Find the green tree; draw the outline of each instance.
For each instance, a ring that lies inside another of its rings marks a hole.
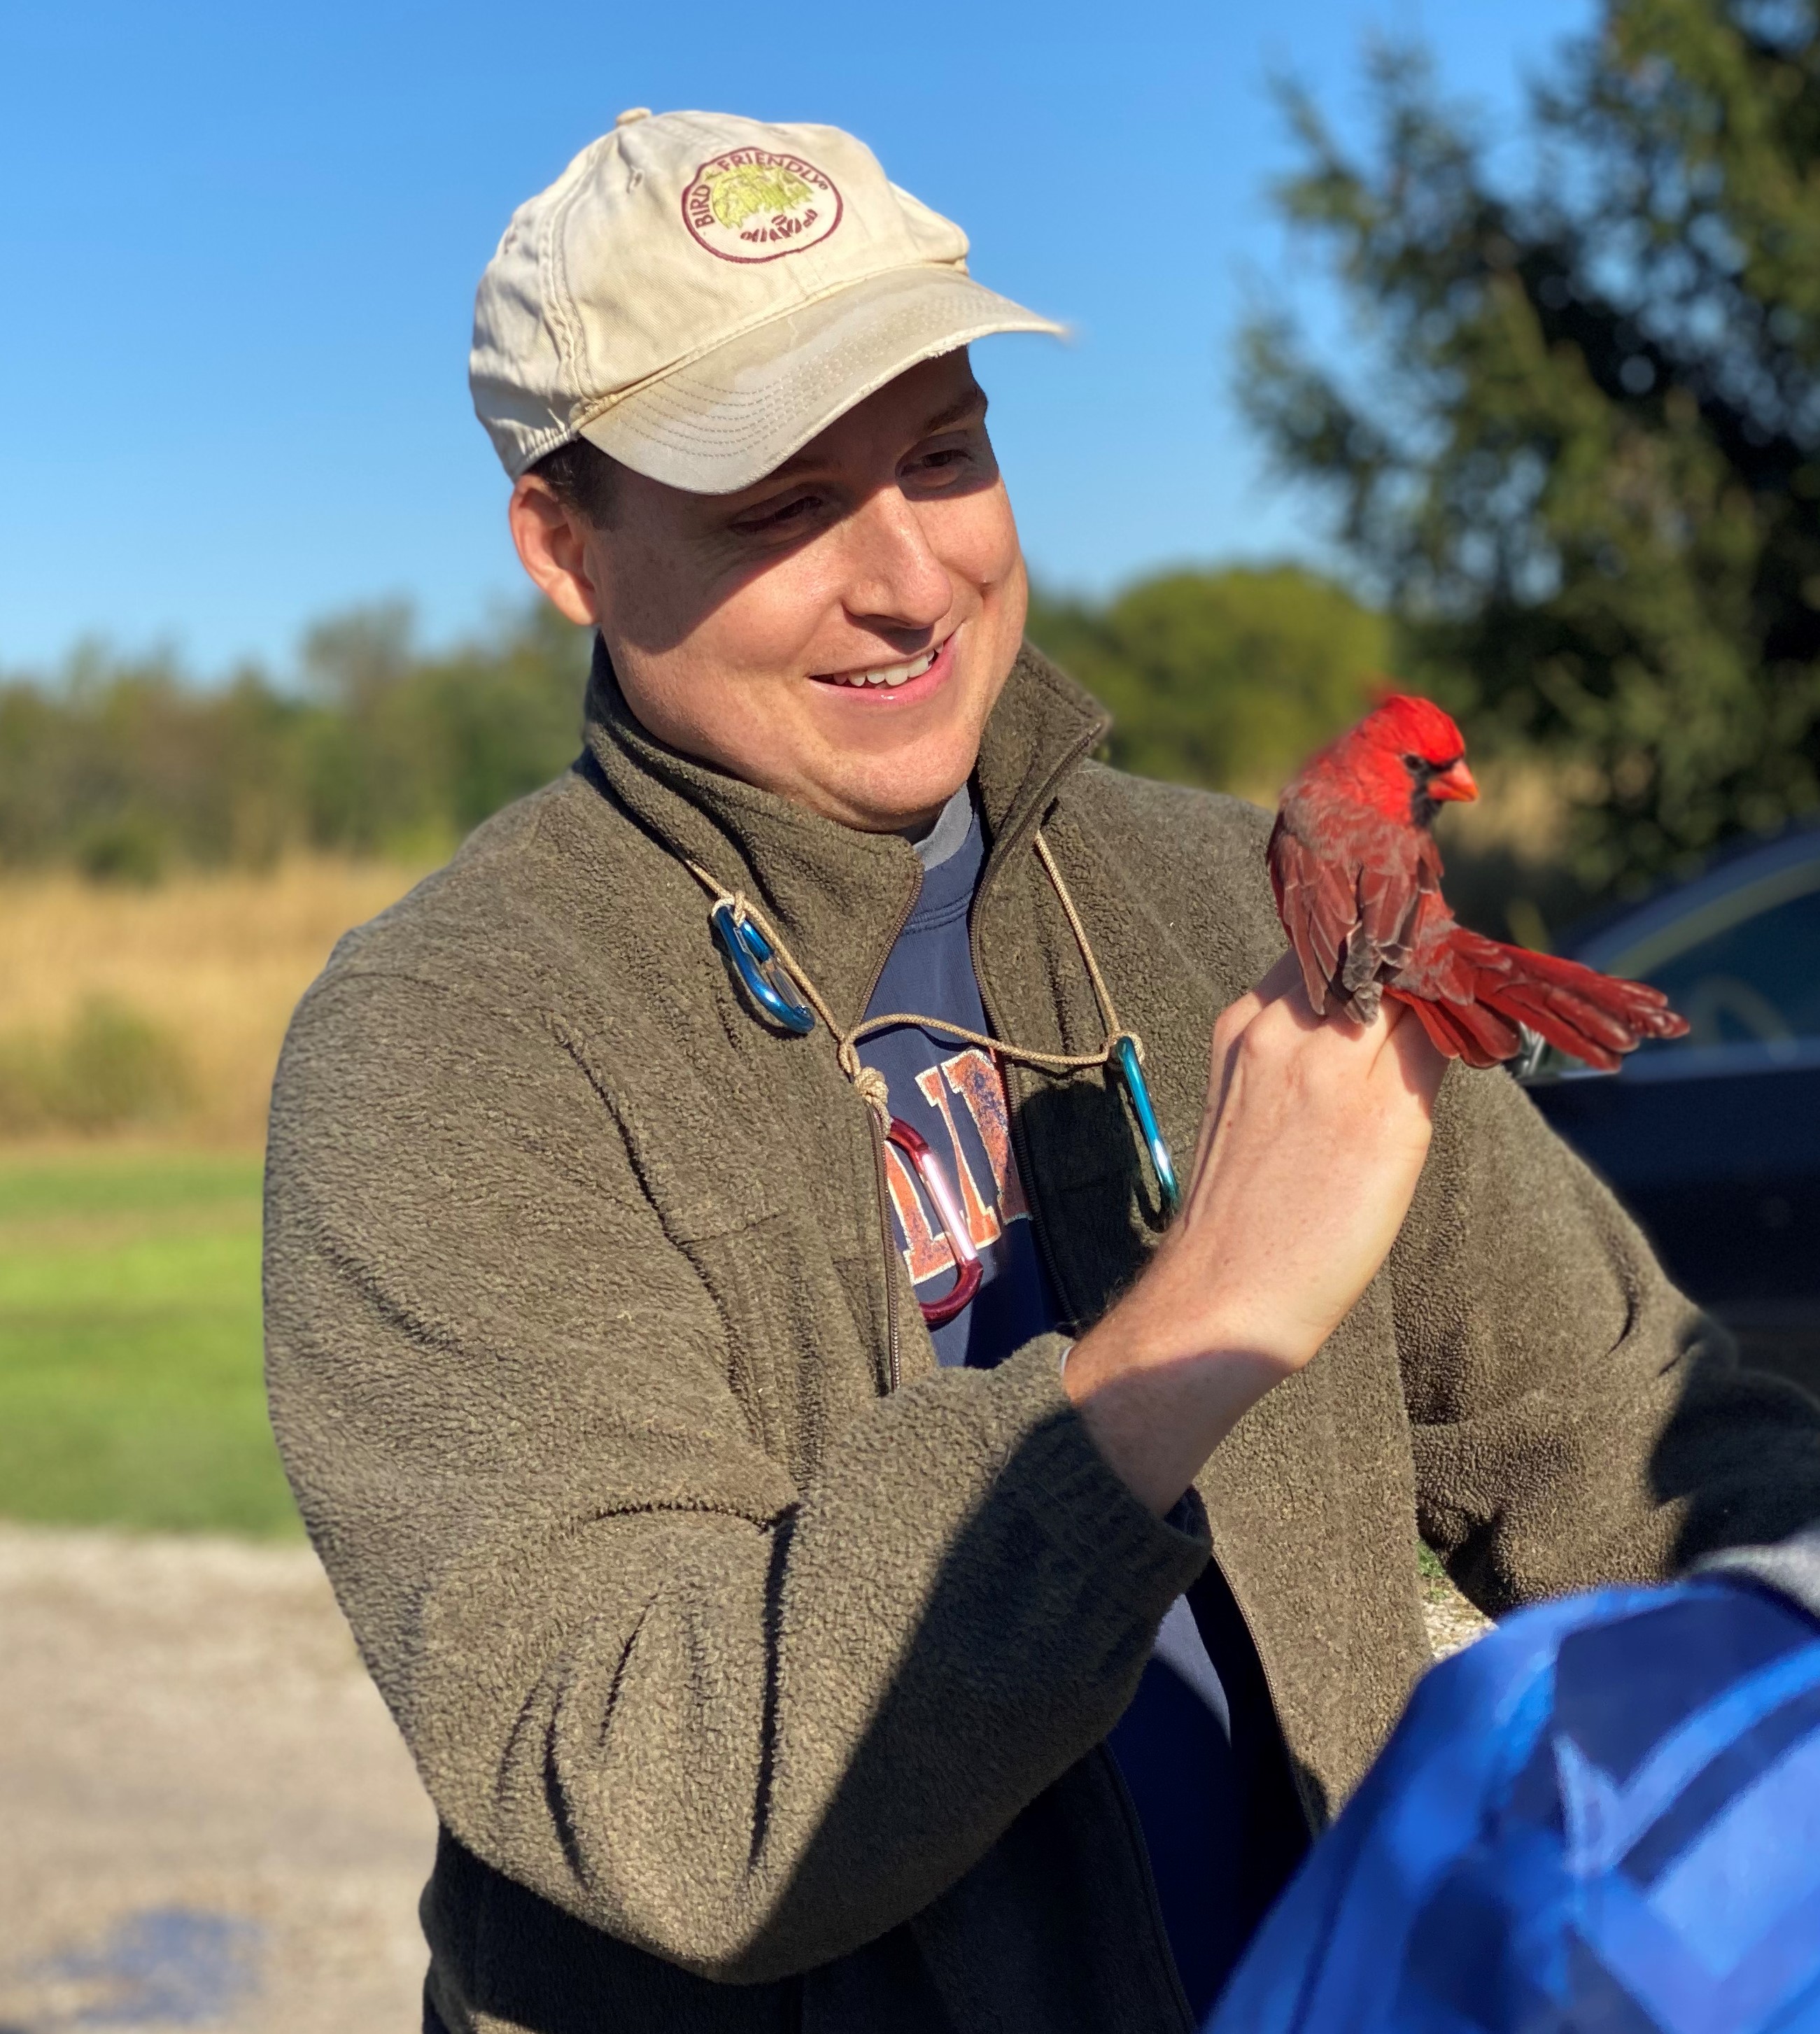
[[[1027,629],[1031,639],[1094,691],[1114,715],[1112,756],[1120,766],[1144,775],[1271,797],[1299,760],[1358,716],[1390,660],[1386,620],[1335,584],[1298,566],[1166,573],[1136,583],[1102,607],[1034,595]]]
[[[1320,244],[1356,317],[1357,342],[1344,367],[1327,365],[1283,312],[1256,320],[1245,338],[1241,387],[1280,461],[1330,504],[1337,533],[1403,623],[1412,673],[1469,716],[1474,744],[1527,748],[1554,756],[1574,805],[1570,856],[1582,881],[1628,886],[1680,865],[1739,829],[1769,830],[1820,804],[1820,0],[1606,0],[1595,34],[1570,48],[1530,103],[1531,167],[1516,183],[1494,176],[1472,123],[1439,104],[1424,64],[1409,51],[1380,52],[1372,64],[1376,121],[1367,148],[1349,153],[1304,94],[1285,95],[1305,161],[1278,195],[1286,220]]]
[[[300,685],[280,687],[257,670],[242,670],[223,686],[197,686],[166,659],[115,661],[91,645],[54,682],[0,681],[0,866],[62,862],[108,880],[152,880],[172,865],[263,864],[297,846],[419,857],[444,853],[494,809],[559,774],[577,753],[588,653],[586,637],[538,603],[444,655],[426,656],[413,644],[409,611],[398,606],[357,611],[318,625],[304,640]]]

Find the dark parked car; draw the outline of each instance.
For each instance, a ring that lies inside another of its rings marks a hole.
[[[1557,1129],[1610,1181],[1647,1229],[1678,1282],[1736,1330],[1749,1360],[1786,1372],[1820,1392],[1820,828],[1801,831],[1731,858],[1703,875],[1563,945],[1574,957],[1607,972],[1648,980],[1665,990],[1691,1027],[1686,1039],[1645,1043],[1614,1076],[1596,1075],[1553,1055],[1529,1080],[1533,1098]]]

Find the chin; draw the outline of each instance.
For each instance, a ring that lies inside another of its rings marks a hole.
[[[940,808],[970,776],[977,756],[977,745],[956,745],[950,751],[944,744],[943,753],[907,758],[895,768],[883,759],[876,760],[870,768],[854,775],[842,788],[844,802],[854,816],[855,823],[871,831],[897,831],[911,825]]]
[[[867,831],[895,831],[912,825],[940,808],[973,772],[986,722],[1004,680],[984,685],[964,666],[933,699],[907,705],[908,711],[862,706],[857,716],[843,709],[833,726],[823,719],[815,746],[823,794],[805,801]]]

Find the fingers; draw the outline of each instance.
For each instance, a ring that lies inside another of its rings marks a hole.
[[[1198,1176],[1209,1143],[1206,1133],[1224,1109],[1241,1057],[1284,1065],[1301,1056],[1308,1073],[1319,1067],[1343,1084],[1388,1083],[1429,1111],[1446,1064],[1405,1003],[1387,996],[1374,1019],[1362,1024],[1337,1008],[1323,1017],[1312,1010],[1297,956],[1286,951],[1256,985],[1223,1011],[1214,1026],[1206,1113],[1194,1172]]]
[[[1301,970],[1293,949],[1285,952],[1261,979],[1252,993],[1264,1004],[1273,1002],[1300,988],[1306,1000],[1306,992]]]
[[[1216,1056],[1236,1038],[1263,1009],[1293,993],[1301,983],[1300,973],[1293,951],[1285,953],[1252,989],[1249,989],[1221,1012],[1214,1026],[1214,1043]]]
[[[1240,1051],[1253,1025],[1262,1017],[1287,1015],[1293,1030],[1319,1025],[1308,1002],[1300,966],[1293,950],[1285,951],[1258,982],[1221,1013],[1214,1026],[1206,1098],[1190,1178],[1190,1197],[1210,1154],[1212,1129],[1224,1109]]]
[[[1413,1094],[1432,1103],[1447,1063],[1406,1002],[1397,996],[1384,996],[1376,1018],[1361,1024],[1338,1008],[1319,1016],[1309,1004],[1299,964],[1293,951],[1285,951],[1258,982],[1221,1013],[1214,1029],[1208,1103],[1216,1108],[1229,1083],[1233,1054],[1253,1025],[1263,1019],[1273,1029],[1315,1035],[1322,1049],[1342,1059],[1356,1053],[1364,1078],[1390,1071]]]
[[[1208,1113],[1218,1113],[1230,1079],[1234,1053],[1250,1026],[1266,1010],[1298,997],[1304,1009],[1308,1008],[1299,966],[1293,951],[1285,952],[1255,986],[1231,1004],[1217,1019],[1213,1033],[1206,1105]]]

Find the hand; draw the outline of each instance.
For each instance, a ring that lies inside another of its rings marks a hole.
[[[1387,999],[1383,1015],[1368,1026],[1313,1013],[1293,955],[1285,955],[1256,987],[1223,1013],[1214,1027],[1208,1100],[1183,1210],[1141,1278],[1069,1354],[1064,1383],[1113,1466],[1160,1514],[1174,1504],[1221,1439],[1266,1390],[1307,1364],[1362,1293],[1386,1258],[1407,1211],[1428,1147],[1433,1099],[1446,1064],[1403,1007]]]

